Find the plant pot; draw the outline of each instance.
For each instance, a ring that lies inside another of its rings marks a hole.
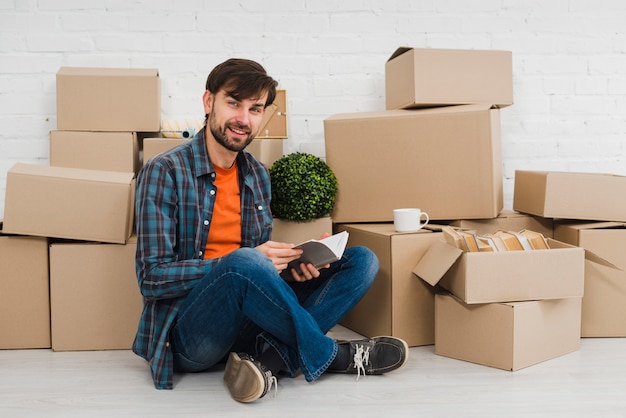
[[[309,221],[293,221],[276,218],[273,219],[273,231],[271,241],[284,242],[296,244],[312,239],[319,239],[325,232],[332,234],[332,221],[330,215]]]

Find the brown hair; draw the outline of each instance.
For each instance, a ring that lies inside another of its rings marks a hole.
[[[220,89],[224,89],[228,95],[238,100],[260,97],[263,93],[267,92],[268,96],[264,107],[271,105],[274,101],[276,94],[277,81],[270,77],[262,66],[256,62],[251,60],[236,58],[231,58],[215,67],[210,73],[206,82],[206,89],[213,94],[217,94]]]

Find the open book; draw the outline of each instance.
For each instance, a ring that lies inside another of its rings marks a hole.
[[[303,252],[300,258],[289,263],[288,267],[280,274],[284,277],[291,277],[291,268],[294,268],[300,275],[301,271],[299,267],[301,263],[311,263],[317,268],[321,267],[325,265],[339,260],[342,256],[348,241],[348,231],[343,231],[320,240],[312,239],[299,244],[294,248],[301,248]]]

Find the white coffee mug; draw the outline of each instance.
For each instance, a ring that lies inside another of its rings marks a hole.
[[[415,232],[429,223],[429,216],[427,212],[422,212],[420,208],[399,208],[393,210],[394,226],[396,231],[401,232]],[[422,224],[422,218],[424,218],[424,222]]]

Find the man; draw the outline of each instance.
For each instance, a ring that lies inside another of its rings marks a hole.
[[[404,364],[408,355],[406,342],[390,337],[338,342],[325,335],[362,297],[372,284],[378,269],[378,260],[371,251],[363,247],[347,248],[342,259],[321,269],[301,264],[301,275],[292,269],[289,280],[282,279],[280,273],[302,253],[291,244],[271,241],[270,181],[267,169],[245,150],[258,131],[266,108],[275,98],[277,84],[257,62],[241,59],[228,59],[209,74],[202,99],[206,117],[205,127],[189,142],[150,160],[138,174],[136,205],[138,239],[136,261],[138,280],[144,300],[144,306],[133,350],[149,362],[155,386],[160,389],[172,389],[173,371],[194,372],[206,370],[226,360],[224,379],[232,397],[239,402],[250,402],[264,396],[276,381],[276,375],[293,377],[299,369],[309,383],[325,372],[380,374],[396,369]]]

